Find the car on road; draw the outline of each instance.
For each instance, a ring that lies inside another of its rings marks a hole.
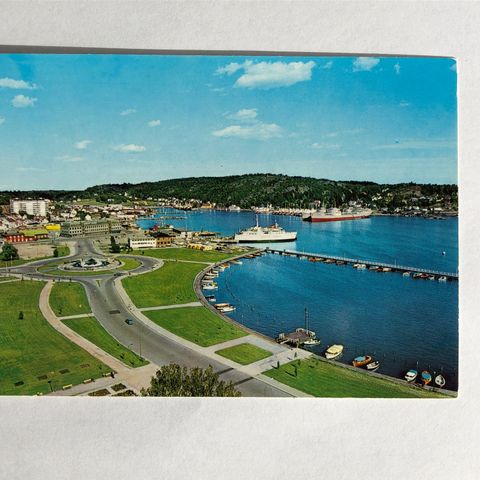
[[[132,319],[128,318],[125,320],[125,323],[129,324],[127,325],[132,325],[134,322]]]

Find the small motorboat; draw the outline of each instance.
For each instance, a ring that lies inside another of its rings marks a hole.
[[[327,348],[325,353],[325,357],[328,359],[334,359],[339,357],[343,352],[344,346],[339,344],[335,344]]]
[[[213,295],[208,295],[204,297],[206,298],[205,299],[210,302],[214,302],[216,301],[216,297]]]
[[[319,345],[321,342],[321,340],[320,340],[315,337],[312,337],[304,341],[303,345],[308,346],[312,346]]]
[[[223,313],[226,313],[235,311],[236,309],[234,306],[228,303],[218,303],[214,305],[215,308]]]
[[[238,260],[233,260],[229,263],[237,265],[242,265],[242,262]]]
[[[367,355],[363,355],[365,356],[359,356],[353,359],[352,364],[355,367],[360,367],[364,366],[368,364],[372,361],[372,357]]]
[[[428,371],[424,370],[421,374],[421,379],[425,386],[429,384],[431,382],[432,378],[431,374]]]
[[[379,368],[380,364],[380,362],[378,361],[372,361],[366,365],[366,369],[370,371],[375,371]]]
[[[445,276],[440,276],[438,279],[439,282],[447,282],[447,277]]]
[[[417,370],[411,369],[406,374],[404,378],[408,381],[406,382],[413,382],[417,378],[418,374]]]
[[[435,383],[437,386],[441,388],[444,387],[446,382],[444,376],[440,374],[438,374],[435,378]]]
[[[214,290],[218,289],[218,288],[217,284],[210,283],[208,284],[203,284],[202,287],[203,290]]]
[[[406,271],[402,274],[404,277],[410,277],[411,273],[412,272]]]

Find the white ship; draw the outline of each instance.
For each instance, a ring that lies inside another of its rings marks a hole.
[[[372,212],[369,208],[355,207],[350,207],[343,211],[337,208],[328,208],[330,209],[321,208],[315,212],[308,214],[308,213],[303,215],[302,218],[304,221],[317,222],[327,222],[336,221],[353,220],[367,218],[371,216]]]
[[[233,239],[237,242],[244,243],[263,242],[267,243],[272,242],[295,241],[297,236],[297,232],[287,232],[276,223],[272,226],[266,227],[258,226],[258,216],[256,226],[243,230],[236,234]]]

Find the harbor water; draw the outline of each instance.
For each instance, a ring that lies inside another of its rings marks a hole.
[[[217,302],[231,302],[237,308],[230,316],[246,326],[271,337],[304,326],[304,308],[309,312],[309,328],[315,331],[322,344],[310,348],[320,355],[330,344],[339,343],[346,347],[340,362],[349,363],[356,355],[372,355],[382,363],[378,372],[401,378],[409,368],[428,369],[431,373],[442,372],[447,381],[446,388],[456,389],[458,384],[458,281],[441,282],[429,280],[415,280],[397,273],[381,273],[365,270],[357,270],[348,265],[314,263],[294,257],[266,254],[261,257],[243,260],[243,265],[233,265],[222,273],[218,279]],[[444,220],[383,216],[360,220],[310,224],[297,217],[259,215],[260,225],[268,225],[276,221],[286,230],[299,232],[296,242],[271,245],[280,248],[355,258],[455,273],[458,269],[458,222],[455,217]],[[228,236],[255,223],[255,215],[250,212],[196,211],[185,213],[186,219],[167,222],[183,228],[214,231]],[[141,226],[145,228],[152,226],[147,219]]]

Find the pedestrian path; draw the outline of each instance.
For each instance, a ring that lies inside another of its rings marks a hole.
[[[94,317],[94,314],[92,313],[87,313],[83,314],[80,314],[68,316],[58,317],[57,318],[62,321],[66,320],[83,318],[86,317]]]
[[[139,308],[138,310],[142,312],[146,311],[163,310],[179,308],[194,307],[198,307],[202,306],[202,303],[197,301],[198,302],[193,302],[182,304],[176,304],[161,306],[149,307]]]

